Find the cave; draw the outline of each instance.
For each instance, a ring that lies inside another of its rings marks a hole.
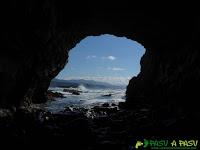
[[[125,101],[125,94],[126,88],[130,79],[134,76],[135,78],[140,72],[140,61],[145,52],[145,48],[139,43],[126,38],[127,37],[117,37],[113,35],[104,34],[99,36],[89,36],[81,40],[74,48],[69,51],[69,56],[68,61],[65,66],[55,78],[51,80],[49,88],[47,92],[47,98],[48,98],[45,109],[46,108],[51,111],[59,111],[66,110],[67,106],[72,110],[78,108],[76,107],[89,108],[95,106],[108,105],[106,106],[118,105],[118,103]]]
[[[20,134],[23,142],[25,136],[32,142],[34,136],[38,136],[38,132],[33,132],[36,127],[32,130],[27,130],[28,136],[14,130],[9,130],[8,125],[13,126],[13,119],[1,119],[13,115],[21,122],[20,127],[23,127],[23,123],[27,122],[29,126],[32,121],[24,115],[24,109],[28,110],[31,105],[35,103],[43,103],[47,101],[46,92],[52,79],[62,70],[68,59],[68,52],[71,49],[84,38],[88,36],[95,36],[103,34],[111,34],[120,37],[124,36],[131,40],[135,40],[142,44],[146,49],[146,53],[141,60],[141,71],[139,75],[131,79],[127,87],[126,96],[126,101],[122,107],[130,111],[144,108],[146,104],[151,105],[153,115],[142,123],[137,126],[135,130],[131,130],[133,138],[133,134],[142,136],[146,135],[159,134],[166,135],[172,133],[178,135],[199,136],[199,102],[200,71],[199,46],[198,42],[200,31],[200,18],[197,10],[194,6],[180,7],[173,5],[167,7],[146,8],[136,9],[137,5],[133,5],[129,2],[114,2],[116,3],[92,2],[86,1],[78,3],[74,1],[67,2],[51,0],[39,1],[30,0],[24,1],[10,0],[2,3],[1,16],[1,31],[2,41],[0,55],[0,75],[1,89],[0,87],[1,127],[2,133],[1,138],[9,135],[16,140],[15,135]],[[87,130],[80,130],[81,136],[85,135]],[[127,149],[127,140],[124,145],[120,149]],[[111,147],[120,148],[115,145],[106,143]],[[44,135],[51,134],[44,129]],[[35,115],[28,114],[34,119]],[[191,7],[191,11],[185,11]],[[66,134],[71,130],[66,130]],[[105,147],[105,143],[100,145]]]

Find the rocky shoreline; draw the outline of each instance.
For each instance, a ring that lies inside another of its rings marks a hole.
[[[49,90],[48,90],[46,94],[47,95],[47,99],[50,100],[55,100],[55,98],[65,98],[65,97],[62,93]]]
[[[146,136],[158,136],[180,135],[184,135],[188,133],[200,133],[199,131],[197,122],[189,122],[193,119],[189,118],[185,115],[181,115],[175,112],[171,117],[168,111],[163,108],[163,110],[157,110],[160,112],[155,112],[151,107],[139,108],[135,110],[131,110],[120,108],[117,106],[108,106],[106,103],[101,106],[95,106],[89,110],[84,108],[72,108],[68,107],[63,111],[55,114],[44,110],[39,107],[33,106],[29,108],[22,108],[12,111],[0,110],[0,136],[4,144],[5,142],[14,143],[18,145],[42,145],[47,147],[52,146],[66,146],[70,149],[84,149],[93,150],[112,149],[127,150],[132,145],[132,141],[136,138],[140,138]],[[196,114],[196,120],[199,120],[199,114]]]

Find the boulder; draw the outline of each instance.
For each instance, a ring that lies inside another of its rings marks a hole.
[[[50,91],[51,90],[47,91],[47,98],[50,100],[55,100],[55,98],[65,98],[65,97],[62,93]]]
[[[109,107],[111,105],[108,103],[104,103],[103,102],[102,107]]]
[[[65,89],[67,88],[63,89],[63,92],[67,92],[72,94],[75,95],[80,95],[80,94],[82,91],[74,89]]]
[[[105,97],[111,97],[113,95],[111,94],[106,94],[101,96]]]

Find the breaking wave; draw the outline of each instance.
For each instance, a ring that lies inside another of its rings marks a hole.
[[[81,95],[75,95],[71,93],[67,92],[63,92],[63,89],[67,89],[65,88],[51,88],[52,91],[54,91],[62,93],[67,98],[57,98],[57,100],[55,101],[50,101],[46,103],[46,109],[53,112],[58,112],[64,110],[66,106],[71,106],[86,107],[90,107],[96,105],[100,105],[104,103],[114,103],[116,104],[122,101],[125,101],[125,94],[126,88],[123,87],[119,88],[115,89],[117,88],[87,88],[83,85],[82,84],[75,88],[67,88],[70,89],[76,90],[81,93],[79,94]]]

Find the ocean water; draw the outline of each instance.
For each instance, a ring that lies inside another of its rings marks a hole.
[[[124,86],[111,88],[94,88],[92,89],[86,88],[82,85],[81,85],[76,88],[64,88],[52,87],[48,89],[50,90],[62,93],[67,98],[56,98],[56,100],[54,101],[48,101],[45,105],[45,109],[46,109],[52,112],[57,112],[62,111],[68,106],[76,107],[80,107],[89,108],[94,106],[101,105],[104,103],[117,104],[120,102],[124,102],[125,100],[125,93],[126,89]],[[83,91],[79,94],[81,95],[74,95],[68,92],[63,92],[63,89],[73,89]],[[104,96],[108,94],[111,94],[111,96]]]

